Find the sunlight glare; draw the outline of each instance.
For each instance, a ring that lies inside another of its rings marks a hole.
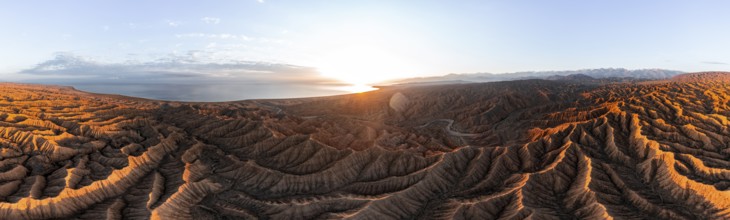
[[[360,45],[337,49],[326,54],[319,63],[317,67],[323,76],[335,78],[344,82],[354,84],[357,88],[361,89],[368,85],[394,79],[411,77],[414,74],[413,65],[410,65],[398,56],[373,46]]]
[[[351,92],[352,93],[360,93],[376,90],[378,89],[371,86],[360,84],[354,84],[354,85],[338,87],[338,90]]]

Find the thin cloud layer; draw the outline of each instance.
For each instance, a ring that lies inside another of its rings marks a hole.
[[[230,34],[218,34],[198,33],[189,33],[185,34],[176,34],[175,36],[178,38],[208,38],[212,39],[229,40],[241,40],[248,41],[255,40],[253,39],[255,38],[244,35]]]
[[[728,63],[716,61],[702,61],[701,63],[705,64],[716,65],[728,65]]]
[[[163,82],[190,83],[223,81],[228,82],[234,82],[289,83],[341,84],[332,79],[322,77],[315,68],[285,64],[229,60],[220,62],[214,62],[207,59],[196,51],[191,51],[182,55],[171,55],[151,61],[139,61],[133,60],[116,63],[102,62],[70,53],[58,53],[51,59],[40,63],[31,68],[20,71],[21,74],[29,74],[39,76],[48,79],[57,78],[70,79],[75,81],[100,82],[134,82],[138,83],[153,82]]]
[[[221,20],[220,18],[212,17],[203,17],[201,20],[206,23],[209,24],[219,24]]]
[[[177,27],[180,26],[180,22],[176,21],[166,20],[166,22],[169,26],[173,27]]]

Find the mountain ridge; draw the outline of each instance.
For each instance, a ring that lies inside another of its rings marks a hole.
[[[594,78],[600,79],[607,78],[625,78],[648,79],[652,80],[669,78],[685,72],[661,69],[644,69],[630,70],[622,68],[601,68],[599,69],[589,69],[562,71],[533,71],[506,73],[497,74],[491,73],[472,73],[456,74],[454,73],[442,76],[426,77],[413,78],[397,80],[387,83],[394,84],[402,84],[425,83],[435,84],[440,82],[446,84],[460,81],[469,82],[483,82],[504,81],[526,79],[544,79],[556,76],[563,76],[581,74]]]

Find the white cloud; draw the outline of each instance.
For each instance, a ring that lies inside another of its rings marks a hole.
[[[264,3],[264,0],[257,0],[257,2],[262,3]]]
[[[174,27],[178,27],[180,24],[180,22],[176,21],[167,20],[166,22],[169,26]]]
[[[212,17],[203,17],[201,20],[206,23],[209,24],[219,24],[221,20],[220,18]]]
[[[176,34],[175,36],[178,38],[204,38],[220,40],[240,40],[250,42],[255,42],[263,44],[273,44],[290,46],[294,44],[290,41],[276,38],[256,37],[251,37],[246,35],[240,34],[226,34],[228,33],[216,34],[203,33],[195,32],[197,33]]]
[[[705,64],[716,65],[727,65],[729,64],[725,62],[715,61],[702,61],[701,63]]]
[[[335,83],[332,79],[323,78],[314,68],[278,63],[238,60],[223,60],[208,51],[193,50],[185,53],[175,54],[169,54],[158,58],[145,61],[135,60],[129,60],[121,62],[104,62],[66,52],[56,53],[54,58],[41,62],[33,67],[18,72],[32,76],[40,76],[48,78],[71,77],[84,82],[120,82],[124,81],[133,82],[145,82],[174,80],[194,82],[216,80],[221,79],[246,82],[280,82],[284,83],[305,82]]]
[[[232,40],[239,40],[250,41],[255,40],[255,38],[244,35],[228,34],[217,34],[195,33],[188,33],[186,34],[180,34],[174,35],[178,38],[209,38],[213,39]]]

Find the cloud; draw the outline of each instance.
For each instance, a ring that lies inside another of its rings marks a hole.
[[[202,21],[208,24],[219,24],[221,20],[220,18],[212,17],[205,17],[201,18]]]
[[[209,38],[213,39],[230,40],[239,40],[250,41],[255,40],[255,38],[244,35],[230,34],[217,34],[195,33],[188,33],[186,34],[180,34],[174,35],[178,38]]]
[[[701,63],[705,64],[716,65],[728,65],[728,63],[716,61],[702,61]]]
[[[264,0],[257,0],[258,3],[264,3]]]
[[[178,27],[180,24],[180,22],[176,21],[167,20],[166,22],[169,26],[174,27]]]
[[[224,82],[234,82],[289,83],[340,84],[335,80],[322,77],[315,68],[276,63],[230,60],[221,61],[212,57],[205,51],[189,51],[183,54],[171,54],[149,61],[129,60],[122,62],[102,62],[89,58],[65,52],[56,53],[52,59],[38,63],[33,67],[20,71],[19,73],[43,77],[47,79],[60,78],[77,82],[98,83],[109,83],[113,82],[136,83],[172,82],[183,83]]]
[[[234,40],[253,41],[264,44],[292,45],[293,45],[293,42],[287,40],[275,38],[257,37],[253,37],[241,34],[230,34],[224,33],[220,34],[198,33],[187,33],[185,34],[176,34],[175,37],[180,38],[205,38],[219,40]]]

